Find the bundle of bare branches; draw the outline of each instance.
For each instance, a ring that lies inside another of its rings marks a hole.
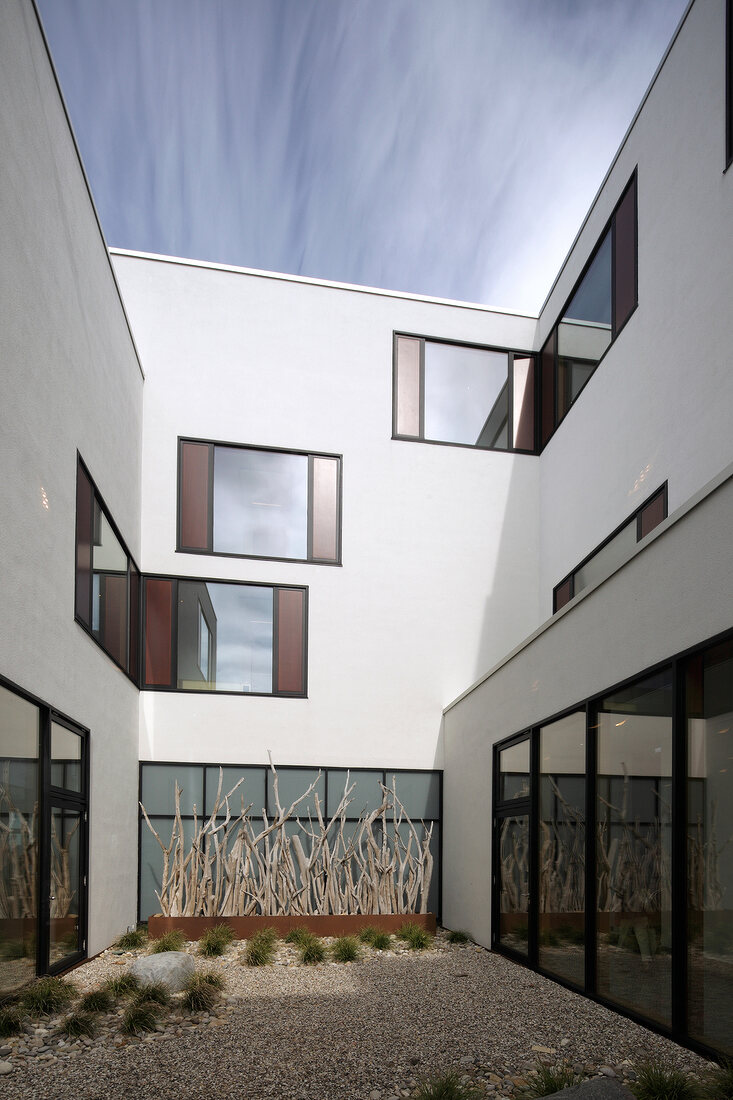
[[[176,782],[174,819],[170,843],[164,844],[141,803],[142,812],[162,851],[161,890],[156,892],[164,916],[220,916],[298,914],[403,913],[426,912],[433,865],[431,850],[432,824],[421,823],[422,837],[397,796],[394,776],[390,787],[381,784],[382,802],[373,812],[363,811],[356,822],[346,822],[353,789],[348,777],[336,811],[326,819],[316,787],[321,775],[286,809],[280,800],[277,770],[270,760],[276,813],[271,821],[263,809],[257,824],[240,794],[240,813],[233,815],[230,801],[243,782],[242,778],[222,796],[223,773],[220,768],[218,788],[211,814],[200,821],[194,805],[192,841],[186,844],[180,805],[182,791]],[[312,795],[312,808],[302,815],[296,811]]]

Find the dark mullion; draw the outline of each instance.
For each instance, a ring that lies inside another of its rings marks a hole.
[[[313,522],[314,518],[313,513],[314,485],[314,455],[308,454],[307,487],[307,562],[313,561]]]
[[[49,962],[50,880],[50,824],[51,814],[50,791],[50,733],[51,717],[49,708],[43,708],[39,715],[39,812],[37,822],[39,851],[37,918],[36,955],[36,971],[38,975],[47,973]]]
[[[214,444],[209,444],[208,449],[207,521],[207,552],[213,553],[214,500],[214,478],[215,448]]]
[[[539,947],[538,940],[539,918],[539,800],[540,743],[539,729],[535,727],[530,734],[530,799],[528,827],[529,833],[529,887],[528,910],[528,964],[536,969],[539,962]]]
[[[686,1034],[688,993],[687,982],[687,910],[687,745],[685,711],[686,698],[685,685],[685,663],[678,660],[673,663],[674,700],[672,726],[673,744],[672,767],[672,856],[671,908],[672,934],[672,1030],[681,1035]]]
[[[419,439],[425,440],[425,347],[426,341],[422,338],[420,341],[419,366]]]
[[[279,694],[279,663],[278,659],[279,639],[279,588],[273,585],[273,622],[272,645],[272,683],[271,694],[275,695]]]
[[[597,932],[596,909],[597,904],[596,875],[596,837],[597,833],[596,812],[596,772],[598,719],[596,709],[588,702],[586,708],[586,776],[585,809],[586,828],[585,849],[586,860],[585,881],[585,993],[592,997],[596,995],[597,949]]]
[[[178,578],[173,578],[171,584],[171,658],[170,662],[171,672],[171,687],[176,690],[178,689],[178,649],[179,605],[179,589]]]

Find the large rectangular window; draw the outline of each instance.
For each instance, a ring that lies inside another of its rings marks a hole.
[[[138,675],[138,620],[139,574],[83,462],[79,457],[77,470],[75,618],[92,636],[114,661],[136,682]]]
[[[637,258],[637,188],[635,175],[627,186],[567,303],[559,320],[552,330],[541,353],[542,368],[541,397],[542,414],[541,443],[543,447],[580,394],[601,359],[636,307],[638,299]]]
[[[305,696],[306,688],[307,588],[178,578],[145,577],[143,688],[269,695]]]
[[[179,481],[178,550],[189,552],[338,564],[340,559],[341,460],[339,456],[277,450],[189,440],[179,440]]]
[[[396,333],[394,347],[394,405],[393,436],[397,438],[446,443],[489,449],[534,452],[535,445],[535,358],[530,354],[455,343]]]

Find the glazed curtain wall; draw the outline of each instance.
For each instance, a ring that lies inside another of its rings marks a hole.
[[[696,1046],[729,1055],[733,1052],[733,635],[679,658],[495,747],[493,946],[548,974]]]
[[[422,839],[420,823],[433,824],[431,844],[434,866],[429,896],[429,911],[439,914],[441,890],[440,859],[441,851],[442,775],[441,771],[407,771],[396,769],[357,769],[349,769],[349,785],[355,785],[346,821],[357,821],[364,806],[374,811],[382,802],[380,783],[390,784],[395,775],[397,794]],[[220,764],[144,762],[140,768],[140,799],[161,839],[169,844],[173,823],[175,784],[182,788],[181,809],[186,841],[192,836],[195,813],[200,824],[202,816],[212,812],[218,784]],[[319,768],[278,766],[279,793],[283,805],[288,805],[305,792],[321,770],[321,777],[312,795],[301,807],[301,816],[307,821],[309,811],[315,817],[314,796],[317,792],[325,818],[335,813],[348,778],[346,768]],[[160,889],[163,854],[140,812],[139,883],[139,920],[145,920],[160,909],[155,892]],[[230,790],[241,777],[244,781],[236,797],[243,797],[245,806],[251,803],[254,816],[264,808],[271,821],[274,810],[272,775],[268,767],[261,765],[223,765],[223,790]]]

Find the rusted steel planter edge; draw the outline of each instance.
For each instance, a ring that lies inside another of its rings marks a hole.
[[[392,934],[409,921],[432,933],[436,932],[436,916],[432,913],[422,914],[372,914],[316,915],[242,916],[214,917],[170,917],[159,915],[151,916],[148,921],[148,933],[152,938],[156,938],[173,929],[178,929],[190,940],[198,940],[205,931],[217,925],[226,924],[231,928],[237,939],[247,939],[261,929],[267,927],[273,928],[283,936],[295,927],[305,927],[318,936],[339,936],[358,933],[363,927],[371,926]]]

